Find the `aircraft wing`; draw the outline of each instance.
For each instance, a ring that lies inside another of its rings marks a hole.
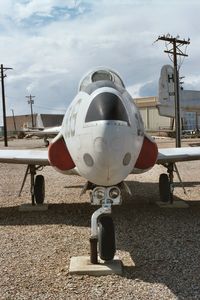
[[[181,148],[163,148],[159,149],[159,151],[157,161],[156,163],[158,164],[173,163],[177,162],[186,161],[199,160],[200,158],[200,147],[183,147]]]
[[[48,159],[48,152],[47,150],[25,149],[15,149],[11,150],[5,149],[7,150],[0,150],[0,163],[22,164],[29,165],[49,166],[50,166],[50,163]],[[79,175],[79,173],[76,167],[74,168],[69,170],[65,172],[65,174],[72,175]]]
[[[50,165],[48,158],[48,150],[34,150],[36,149],[29,150],[25,149],[15,150],[5,150],[0,150],[0,163],[9,163],[18,164],[37,165],[46,166]],[[159,164],[172,163],[184,161],[200,160],[200,147],[183,147],[181,148],[163,148],[159,149],[158,157],[156,163]],[[69,174],[78,174],[77,170],[73,169],[74,171],[70,170]]]
[[[43,166],[50,165],[49,161],[48,160],[48,152],[44,150],[34,150],[36,149],[30,150],[23,149],[17,150],[9,150],[5,149],[7,150],[0,150],[0,163],[9,163],[33,165],[41,165]]]

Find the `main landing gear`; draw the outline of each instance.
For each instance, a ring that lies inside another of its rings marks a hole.
[[[35,177],[34,188],[34,192],[33,192],[35,199],[36,204],[42,204],[44,203],[45,193],[45,185],[44,176],[42,175],[38,175]]]
[[[173,180],[174,176],[174,172],[176,172],[185,194],[186,194],[186,190],[185,189],[182,181],[177,167],[175,163],[168,163],[164,165],[163,166],[167,168],[167,173],[169,174],[163,173],[161,174],[159,178],[159,188],[160,198],[161,202],[168,202],[172,204],[173,202],[173,198],[174,184]]]
[[[91,205],[101,205],[101,208],[97,209],[93,214],[91,218],[91,226],[90,249],[90,260],[92,264],[98,264],[98,254],[101,259],[105,261],[113,260],[115,253],[116,249],[115,242],[115,233],[113,221],[110,215],[111,213],[111,209],[112,205],[121,205],[121,192],[118,186],[107,187],[103,187],[97,186],[91,193]]]
[[[30,173],[31,181],[31,195],[32,205],[40,204],[40,205],[44,203],[45,193],[45,185],[44,176],[42,175],[36,175],[36,171],[41,169],[41,166],[37,167],[34,165],[28,165],[26,170],[24,178],[22,184],[19,194],[19,198],[20,197],[27,177]]]
[[[45,147],[48,147],[49,145],[49,141],[47,137],[45,135],[44,139],[44,143]]]

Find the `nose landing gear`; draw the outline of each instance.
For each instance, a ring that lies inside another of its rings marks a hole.
[[[107,261],[112,260],[114,257],[116,249],[115,242],[115,233],[113,221],[110,215],[111,213],[111,209],[112,205],[121,205],[121,193],[120,189],[116,186],[106,188],[104,187],[96,187],[91,193],[91,201],[92,205],[102,205],[102,207],[96,210],[93,214],[91,220],[91,226],[90,249],[91,251],[90,260],[92,264],[97,264],[98,260],[97,247],[98,249],[99,256],[102,260]]]

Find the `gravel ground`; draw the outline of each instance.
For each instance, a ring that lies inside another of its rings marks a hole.
[[[155,300],[166,299],[200,299],[200,227],[199,162],[186,162],[177,164],[188,194],[184,194],[176,177],[175,197],[190,202],[189,209],[163,209],[154,204],[159,200],[158,191],[158,182],[159,174],[165,170],[162,166],[156,166],[148,172],[140,175],[130,175],[126,180],[133,193],[132,198],[125,195],[122,206],[113,208],[113,218],[115,223],[116,235],[117,254],[124,264],[123,276],[116,275],[97,277],[69,275],[68,270],[71,256],[89,255],[90,218],[95,208],[90,206],[88,194],[78,197],[85,180],[76,176],[65,176],[56,172],[50,167],[46,167],[40,172],[46,177],[46,202],[50,204],[47,212],[18,212],[18,205],[30,202],[29,188],[29,182],[27,182],[19,199],[18,194],[26,167],[22,165],[0,164],[0,198],[1,202],[0,211],[0,272],[1,276],[0,287],[0,299],[112,299],[151,299]],[[34,140],[17,140],[9,141],[9,148],[43,147],[43,140],[36,139]],[[174,140],[166,139],[157,139],[160,147],[174,146]],[[200,140],[188,140],[182,145],[200,145]],[[4,148],[1,141],[0,148]]]

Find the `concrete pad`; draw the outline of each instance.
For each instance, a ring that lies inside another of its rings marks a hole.
[[[189,206],[185,201],[181,200],[174,200],[172,204],[167,202],[163,202],[159,201],[155,203],[161,208],[188,208]]]
[[[19,206],[19,211],[23,212],[38,211],[44,211],[48,210],[48,204],[41,204],[33,205],[29,203],[26,203]]]
[[[106,275],[115,274],[122,275],[122,262],[116,257],[111,261],[109,261],[105,262],[99,259],[99,263],[97,264],[91,264],[89,256],[80,256],[76,257],[72,257],[70,261],[69,273],[72,274],[83,275],[102,276]]]

